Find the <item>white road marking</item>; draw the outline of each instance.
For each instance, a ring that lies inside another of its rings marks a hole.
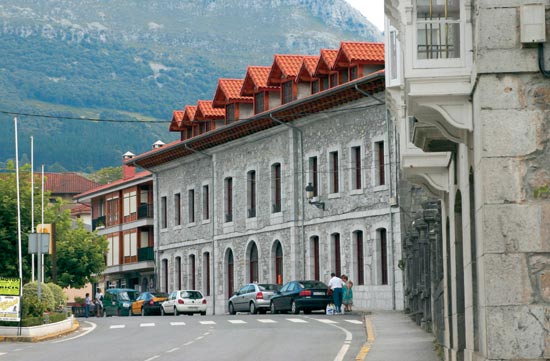
[[[19,352],[25,350],[20,348],[18,349],[14,349],[13,351],[15,352]]]
[[[0,353],[0,356],[7,354],[5,353]]]
[[[154,327],[155,325],[155,323],[142,323],[141,322],[140,327]]]
[[[354,324],[363,324],[363,322],[359,320],[344,320],[347,322]]]
[[[316,320],[323,323],[330,324],[337,324],[338,322],[328,319],[314,319]]]
[[[198,336],[198,338],[197,336],[195,340],[200,340],[204,338],[204,336]]]
[[[154,355],[156,356],[153,356],[143,361],[151,361],[155,359],[161,357],[158,355]]]
[[[256,321],[263,323],[277,323],[277,321],[270,319],[259,319]]]
[[[227,321],[233,324],[245,324],[248,323],[242,320],[229,320]]]
[[[185,325],[185,322],[170,322],[170,325],[175,326],[181,326]]]
[[[179,350],[179,348],[177,347],[175,348],[174,348],[170,350],[166,351],[166,353],[171,353]]]
[[[308,321],[302,319],[296,318],[287,318],[288,321],[296,323],[308,323]]]
[[[212,325],[217,323],[214,321],[200,321],[200,324],[207,325]]]
[[[185,343],[184,346],[187,346],[193,343],[195,341],[189,341]]]
[[[85,331],[73,337],[60,340],[52,342],[53,343],[59,343],[68,341],[84,336],[89,333],[93,331],[97,326],[96,324],[88,321],[83,321],[85,322],[91,326],[92,327],[81,328]]]
[[[112,325],[111,324],[110,329],[120,329],[125,328],[125,325]]]

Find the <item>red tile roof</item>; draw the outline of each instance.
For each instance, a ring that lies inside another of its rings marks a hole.
[[[94,182],[74,172],[70,172],[66,173],[44,173],[45,181],[44,188],[48,191],[55,195],[64,194],[77,194],[99,186],[99,183]],[[41,173],[35,173],[36,176],[40,177]]]
[[[315,75],[324,74],[329,74],[333,68],[336,57],[338,53],[338,49],[320,49],[320,58],[315,71]]]
[[[197,108],[197,106],[193,106],[187,105],[185,107],[183,120],[188,122],[191,122],[195,120],[195,116]],[[191,123],[189,123],[190,126]]]
[[[244,81],[243,79],[224,79],[222,78],[218,80],[218,86],[217,86],[213,100],[213,108],[223,108],[226,104],[231,103],[238,102],[253,103],[253,97],[249,96],[242,96],[241,91]]]
[[[356,42],[341,42],[340,48],[334,62],[334,67],[348,67],[353,64],[384,64],[385,53],[384,52],[384,43]]]
[[[184,114],[184,110],[174,110],[173,113],[172,119],[170,124],[169,131],[182,131],[181,127]]]
[[[268,85],[280,85],[282,77],[289,78],[294,78],[297,76],[303,61],[304,55],[284,55],[276,54],[268,77]]]
[[[203,100],[199,100],[197,103],[197,109],[195,115],[195,121],[205,120],[224,119],[225,117],[225,109],[213,108],[212,103],[214,102]]]
[[[278,90],[280,88],[277,86],[268,86],[267,82],[269,74],[271,70],[271,66],[249,66],[245,77],[243,83],[240,94],[244,96],[252,96],[255,92],[262,91],[274,90]]]
[[[296,81],[300,80],[305,81],[311,81],[314,76],[315,70],[317,65],[320,58],[320,56],[304,56],[302,64],[297,76]]]
[[[71,216],[76,217],[74,216],[82,215],[91,214],[91,207],[89,203],[79,203],[72,207],[71,206],[70,213],[71,211]]]
[[[108,193],[109,190],[113,188],[118,187],[126,183],[134,182],[139,179],[147,177],[151,175],[151,172],[147,171],[143,171],[138,173],[137,173],[132,177],[117,180],[110,183],[104,185],[100,185],[92,189],[90,189],[75,196],[73,198],[77,199],[81,199],[89,195],[99,193],[103,194]],[[164,146],[174,145],[174,143],[179,143],[179,141],[175,141]],[[157,151],[163,147],[154,150]]]

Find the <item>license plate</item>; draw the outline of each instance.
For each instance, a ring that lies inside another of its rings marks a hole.
[[[188,308],[192,309],[190,310],[195,310],[199,308],[197,307],[192,306]]]
[[[313,295],[316,296],[324,296],[325,294],[325,292],[313,292]]]

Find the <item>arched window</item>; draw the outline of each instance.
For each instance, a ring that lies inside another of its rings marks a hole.
[[[379,254],[378,267],[379,274],[378,281],[379,279],[379,284],[384,285],[388,285],[388,263],[387,256],[388,258],[387,245],[387,232],[385,228],[381,228],[376,231],[377,233],[377,242]]]
[[[182,275],[181,272],[181,257],[176,257],[175,260],[175,271],[176,283],[175,285],[178,290],[182,289],[181,284]]]
[[[364,249],[363,236],[363,232],[359,230],[354,232],[353,235],[355,243],[356,263],[356,275],[357,285],[364,285]]]
[[[206,293],[206,296],[210,296],[210,252],[204,252],[203,255],[203,267],[204,283],[204,289]]]
[[[163,284],[163,290],[164,292],[168,292],[168,261],[167,259],[163,259],[162,262],[162,266]]]
[[[234,291],[234,264],[233,253],[231,249],[228,249],[226,255],[227,253],[226,260],[226,267],[227,289],[227,298],[229,298],[233,295]]]
[[[249,281],[250,283],[259,281],[258,276],[258,250],[256,244],[252,242],[249,249]]]
[[[190,255],[189,258],[189,272],[190,280],[189,278],[190,285],[189,285],[191,289],[195,290],[196,288],[196,270],[195,255]]]
[[[274,247],[274,254],[275,276],[275,280],[274,280],[276,284],[283,284],[283,252],[281,244],[278,240],[275,244]]]
[[[341,265],[341,256],[340,239],[340,235],[339,233],[335,233],[331,235],[331,236],[333,251],[334,260],[333,263],[333,269],[335,273],[339,276],[342,274]]]
[[[319,237],[317,236],[312,236],[310,239],[310,255],[311,269],[313,276],[314,280],[320,280],[320,262],[319,241]]]

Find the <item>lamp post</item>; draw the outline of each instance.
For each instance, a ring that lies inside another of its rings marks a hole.
[[[317,201],[317,200],[314,195],[314,188],[312,184],[313,183],[308,183],[308,184],[305,188],[306,193],[306,197],[310,205],[311,204],[320,209],[325,210],[325,204],[326,203]]]

